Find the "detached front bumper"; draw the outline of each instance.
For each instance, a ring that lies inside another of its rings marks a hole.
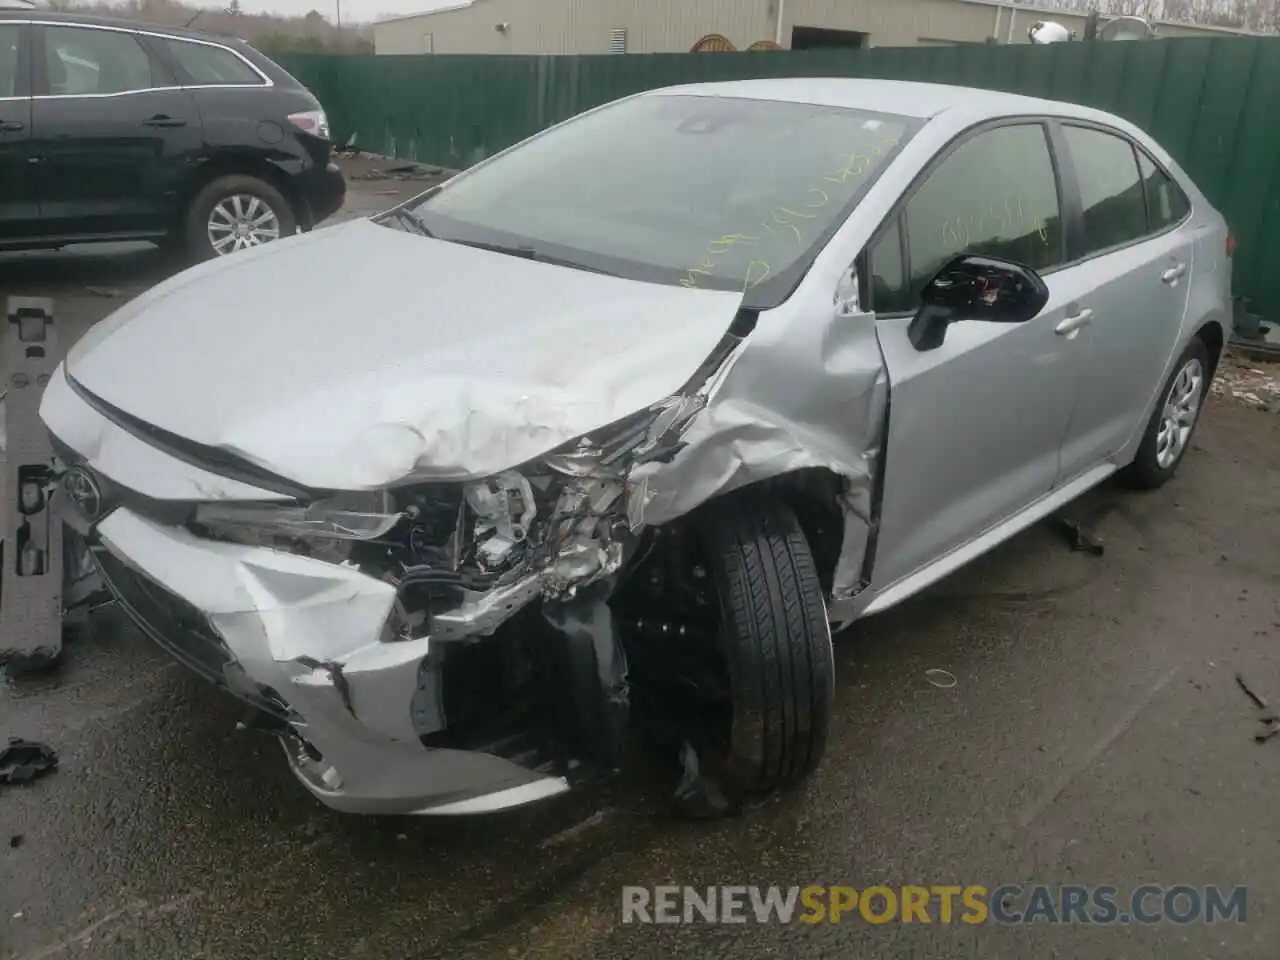
[[[300,781],[326,805],[345,812],[372,814],[460,814],[484,812],[522,804],[568,790],[565,778],[543,776],[492,754],[423,747],[413,717],[439,713],[439,678],[432,660],[430,638],[385,643],[380,637],[394,601],[395,589],[354,569],[273,550],[202,540],[182,529],[162,526],[121,506],[96,525],[96,554],[104,577],[126,611],[153,640],[190,668],[290,725],[298,734],[284,736],[289,763]]]

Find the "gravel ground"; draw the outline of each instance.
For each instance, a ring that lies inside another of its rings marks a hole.
[[[1071,510],[1106,545],[1103,557],[1070,551],[1050,526],[1037,526],[913,601],[846,631],[837,644],[837,712],[826,762],[808,786],[721,824],[674,821],[657,782],[643,775],[526,810],[470,821],[349,818],[326,812],[292,781],[273,742],[234,732],[238,705],[177,668],[107,610],[53,675],[0,685],[0,733],[46,740],[63,755],[60,771],[24,788],[0,788],[0,957],[11,960],[71,957],[236,960],[456,958],[761,957],[1045,958],[1163,960],[1273,957],[1280,928],[1279,740],[1255,744],[1258,714],[1234,681],[1237,672],[1269,700],[1280,703],[1280,418],[1275,397],[1251,377],[1274,383],[1277,368],[1233,360],[1210,404],[1193,452],[1173,485],[1139,496],[1105,485]],[[1249,886],[1248,924],[1095,928],[889,925],[639,927],[620,923],[620,888],[626,884],[983,884],[1028,882],[1134,885],[1146,882]],[[0,290],[58,296],[60,328],[70,340],[161,274],[149,252],[0,257]],[[354,180],[346,217],[372,212],[423,186],[385,178]],[[955,675],[956,686],[939,690],[925,675],[936,667]]]

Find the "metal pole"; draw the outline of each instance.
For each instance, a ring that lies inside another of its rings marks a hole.
[[[785,7],[785,0],[777,0],[777,11],[774,42],[781,46],[783,37],[783,26]]]
[[[341,0],[336,0],[336,26],[340,31],[342,26],[341,13]]]
[[[1010,3],[1010,13],[1007,34],[1006,43],[1012,43],[1018,10],[1016,3]]]

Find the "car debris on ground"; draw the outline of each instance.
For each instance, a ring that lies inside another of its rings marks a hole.
[[[1066,518],[1059,518],[1059,527],[1065,537],[1072,552],[1084,552],[1094,556],[1102,556],[1105,552],[1105,546],[1096,538],[1084,529],[1081,524],[1076,521]]]
[[[1273,712],[1269,712],[1258,719],[1264,728],[1262,732],[1255,735],[1254,739],[1257,744],[1264,744],[1280,735],[1280,717]],[[1267,700],[1255,691],[1248,683],[1241,674],[1237,673],[1235,677],[1236,683],[1257,709],[1261,711],[1268,711],[1269,707]]]
[[[1258,709],[1262,710],[1266,710],[1268,706],[1267,702],[1259,695],[1251,689],[1241,674],[1236,674],[1236,681],[1242,690]]]
[[[56,752],[48,746],[42,743],[15,738],[10,738],[6,747],[0,749],[0,785],[29,782],[54,770],[59,762]],[[21,839],[17,837],[18,843],[9,842],[12,847],[21,843]]]
[[[1233,399],[1263,411],[1280,411],[1280,364],[1263,363],[1248,359],[1228,351],[1223,357],[1211,388],[1213,395],[1224,398]]]
[[[950,671],[939,668],[933,668],[925,671],[925,679],[933,686],[940,689],[952,689],[958,685],[958,679]]]

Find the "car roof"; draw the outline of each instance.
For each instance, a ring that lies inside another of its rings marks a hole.
[[[977,88],[905,81],[852,78],[785,78],[690,84],[649,91],[654,94],[717,96],[799,103],[860,109],[921,119],[929,119],[951,110],[962,109],[970,113],[988,114],[992,117],[1031,113],[1087,117],[1098,112],[1064,103]]]
[[[39,9],[5,9],[0,9],[0,22],[7,20],[35,21],[41,23],[112,27],[183,38],[213,41],[224,44],[245,42],[235,37],[196,30],[181,26],[173,26],[126,19],[71,12],[58,12]]]

